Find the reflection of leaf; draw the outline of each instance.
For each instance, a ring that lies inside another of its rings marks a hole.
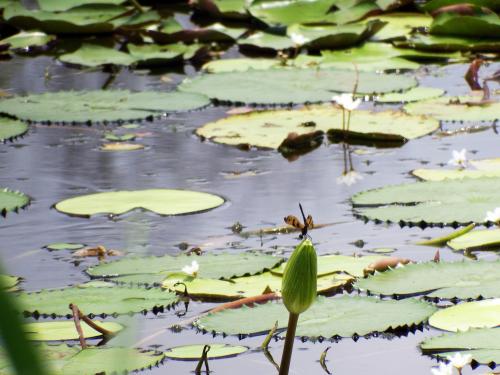
[[[189,345],[174,347],[165,352],[165,356],[170,359],[187,360],[199,360],[202,354],[205,344],[199,344],[195,345]],[[240,354],[245,352],[249,349],[244,346],[236,346],[225,344],[221,344],[207,343],[210,347],[207,357],[209,359],[232,357]]]

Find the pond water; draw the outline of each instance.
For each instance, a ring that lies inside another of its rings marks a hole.
[[[338,185],[336,179],[343,171],[342,145],[328,143],[290,163],[276,151],[258,150],[247,151],[201,141],[192,131],[210,121],[224,117],[229,107],[211,107],[202,110],[171,115],[151,122],[142,122],[137,130],[145,135],[138,141],[147,147],[143,150],[119,153],[99,151],[103,132],[114,126],[57,126],[35,125],[24,138],[0,146],[0,185],[19,190],[33,197],[33,202],[27,209],[0,221],[0,256],[9,273],[23,277],[22,289],[30,291],[78,284],[89,280],[84,269],[98,261],[93,258],[76,262],[68,252],[48,252],[41,247],[52,242],[71,242],[99,245],[139,254],[178,254],[177,244],[185,242],[209,252],[236,252],[254,249],[288,255],[298,242],[296,234],[244,238],[232,233],[230,227],[238,221],[251,230],[281,224],[284,216],[297,213],[299,201],[318,223],[334,223],[330,226],[310,232],[318,253],[367,254],[367,250],[383,247],[396,248],[395,255],[421,261],[433,259],[435,248],[413,245],[420,239],[443,234],[447,229],[433,228],[422,229],[362,222],[353,216],[349,198],[356,192],[384,185],[415,181],[409,172],[418,167],[438,167],[450,159],[452,150],[467,148],[477,159],[498,157],[499,135],[495,126],[479,133],[440,137],[432,135],[411,141],[401,147],[380,149],[361,146],[352,146],[354,166],[365,178],[353,186]],[[337,343],[313,343],[296,341],[291,370],[293,374],[324,374],[319,362],[321,351],[331,345],[327,364],[333,374],[426,374],[436,361],[420,354],[418,343],[428,336],[439,334],[437,330],[426,328],[404,337],[344,339]],[[167,217],[136,211],[114,219],[103,216],[87,219],[66,216],[50,208],[55,202],[72,196],[101,191],[147,188],[177,188],[211,192],[225,197],[227,201],[222,207],[201,214]],[[29,57],[17,56],[0,64],[0,89],[16,94],[74,89],[99,89],[110,76],[102,71],[78,70],[63,66],[47,56]],[[196,315],[212,306],[208,303],[190,302],[188,314],[180,318],[173,311],[134,317],[136,329],[132,342],[140,342],[141,347],[153,346],[161,350],[177,345],[211,342],[213,337],[188,329],[178,334],[164,328],[176,322]],[[123,69],[109,87],[136,90],[172,90],[185,76],[179,72],[156,72],[151,74]],[[444,88],[450,94],[466,93],[469,89],[463,78],[467,65],[427,66],[415,73],[422,85]],[[276,370],[261,352],[255,350],[235,358],[209,361],[214,374],[272,374]],[[166,360],[163,365],[151,370],[151,374],[187,374],[193,371],[196,363]],[[213,341],[259,347],[263,336],[244,339],[217,336]],[[272,341],[269,349],[279,363],[283,343]],[[442,248],[442,260],[461,259],[463,255]],[[498,62],[480,71],[485,75],[500,69]],[[478,254],[479,258],[496,259],[497,253],[486,252]],[[458,129],[462,124],[443,123],[443,129]],[[483,367],[473,371],[469,367],[464,373],[485,373],[488,369]],[[165,83],[159,78],[166,73],[171,80]],[[253,172],[237,177],[230,172]],[[195,74],[193,68],[187,67],[185,74]]]

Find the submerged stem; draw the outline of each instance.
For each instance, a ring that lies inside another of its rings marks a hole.
[[[288,375],[290,366],[296,329],[299,317],[299,314],[290,313],[289,316],[288,326],[285,341],[281,362],[280,368],[279,375]]]

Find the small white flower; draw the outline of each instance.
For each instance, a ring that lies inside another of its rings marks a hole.
[[[350,186],[363,179],[364,177],[359,173],[353,170],[353,171],[348,172],[343,174],[336,179],[337,184],[344,184],[348,186]]]
[[[450,165],[458,166],[462,168],[465,168],[467,163],[467,158],[466,153],[467,155],[467,151],[465,148],[459,151],[453,150],[452,153],[453,158],[449,160],[448,163]]]
[[[309,41],[307,38],[300,34],[296,33],[292,33],[290,36],[290,37],[292,41],[295,45],[300,46],[305,44]]]
[[[431,371],[433,375],[452,375],[453,373],[453,366],[450,364],[448,364],[440,363],[439,368],[432,368]]]
[[[348,111],[352,111],[358,107],[361,103],[361,99],[359,98],[355,100],[354,99],[353,95],[348,93],[344,93],[338,96],[333,96],[331,100],[335,102],[341,106],[344,109]]]
[[[186,273],[186,274],[191,276],[196,277],[199,270],[199,265],[197,261],[192,261],[191,265],[187,265],[182,268],[182,272]]]
[[[487,221],[500,224],[500,207],[498,207],[493,210],[494,211],[488,211],[484,220]]]
[[[458,352],[453,356],[447,356],[446,358],[450,361],[450,365],[460,370],[462,368],[470,363],[472,359],[472,357],[470,354],[462,355]]]

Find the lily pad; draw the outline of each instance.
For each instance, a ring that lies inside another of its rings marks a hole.
[[[444,309],[439,310],[429,318],[429,323],[434,327],[449,331],[465,331],[474,328],[496,327],[500,326],[500,298],[464,303]]]
[[[217,255],[211,254],[196,257],[183,255],[177,256],[173,256],[167,255],[159,257],[128,257],[112,262],[102,263],[94,267],[87,268],[87,273],[93,277],[111,277],[123,275],[133,275],[160,274],[164,277],[160,281],[164,279],[168,274],[175,273],[182,273],[182,267],[190,264],[194,261],[198,262],[199,266],[198,277],[209,279],[228,279],[241,276],[258,274],[273,268],[281,263],[284,259],[268,255],[253,253],[242,253],[238,254],[221,254]]]
[[[78,250],[86,246],[85,244],[75,243],[52,243],[47,245],[46,244],[45,248],[52,251],[67,250]]]
[[[17,302],[25,312],[33,314],[43,314],[59,316],[71,316],[70,311],[68,307],[69,303],[74,303],[85,313],[94,315],[105,314],[109,315],[118,314],[136,313],[150,310],[157,311],[164,308],[169,308],[177,302],[177,296],[173,293],[156,289],[147,289],[136,287],[117,287],[70,287],[61,289],[45,290],[39,292],[21,293],[16,296]]]
[[[100,150],[105,151],[134,151],[144,149],[144,145],[136,143],[135,143],[113,142],[115,143],[107,143],[103,144],[100,148]]]
[[[257,32],[247,37],[239,40],[238,43],[241,47],[246,48],[270,49],[275,50],[283,50],[292,48],[295,46],[293,42],[290,38],[286,36],[278,35],[262,32]]]
[[[318,257],[318,268],[317,272],[318,276],[330,275],[330,274],[342,272],[347,273],[355,277],[360,277],[364,276],[364,269],[368,267],[372,263],[385,258],[384,256],[368,256],[356,257],[340,255],[323,255]],[[283,263],[278,267],[272,270],[272,273],[278,275],[282,276],[287,263]]]
[[[124,0],[37,0],[38,5],[42,10],[49,11],[66,11],[73,8],[85,5],[93,4],[120,5],[126,2]]]
[[[463,4],[463,0],[431,0],[420,6],[423,10],[430,13],[442,7],[447,6],[459,4]],[[500,3],[496,0],[468,0],[467,3],[479,6],[488,8],[492,10],[496,11],[500,10]]]
[[[469,232],[475,228],[475,223],[473,223],[469,225],[452,232],[444,236],[439,237],[428,240],[418,242],[417,245],[432,246],[442,246],[446,245],[447,242],[456,238],[464,235]]]
[[[325,21],[328,12],[332,6],[332,0],[318,0],[314,1],[306,0],[287,1],[277,0],[257,0],[252,2],[248,10],[255,17],[269,25],[289,25],[297,23],[313,23]]]
[[[79,123],[149,119],[171,111],[185,111],[203,107],[209,104],[209,100],[202,95],[174,92],[156,92],[152,91],[132,92],[125,90],[98,90],[96,91],[63,91],[14,97],[0,100],[0,113],[5,113],[23,119],[36,122]]]
[[[396,47],[411,48],[423,51],[450,52],[464,51],[483,52],[496,52],[500,51],[500,39],[482,38],[472,38],[449,36],[426,35],[416,34],[407,40],[395,42],[394,43]]]
[[[463,37],[496,38],[499,38],[500,34],[500,17],[494,13],[474,15],[463,15],[445,12],[436,17],[430,27],[430,33],[436,35],[449,35]],[[480,13],[481,8],[476,6]]]
[[[358,280],[354,286],[359,289],[370,293],[389,296],[425,295],[430,298],[448,299],[490,298],[500,296],[500,273],[498,272],[500,261],[493,262],[483,261],[464,261],[451,263],[445,262],[436,263],[432,262],[412,264],[373,275],[367,278]]]
[[[198,361],[202,356],[205,344],[199,344],[195,345],[188,345],[175,347],[171,348],[165,352],[165,357],[176,360],[183,360],[190,361],[188,360]],[[225,344],[206,343],[211,347],[206,357],[209,359],[215,359],[233,357],[248,351],[248,347],[242,346],[237,346]]]
[[[341,131],[342,125],[342,111],[333,105],[308,107],[296,110],[275,110],[236,115],[207,124],[197,129],[196,134],[217,143],[232,145],[248,144],[260,148],[278,149],[289,133],[305,134],[314,131]],[[407,140],[417,138],[436,130],[439,126],[438,122],[429,118],[408,116],[400,112],[388,111],[374,112],[359,110],[352,114],[350,127],[351,137],[377,142],[390,142],[403,143]]]
[[[500,182],[500,178],[477,178],[475,179],[449,180],[435,182],[430,181],[388,186],[382,188],[365,191],[354,195],[352,199],[356,214],[361,217],[379,222],[391,222],[403,225],[424,225],[428,226],[439,225],[467,225],[473,222],[478,223],[485,223],[485,213],[498,205],[500,198],[500,192],[498,188]]]
[[[21,32],[4,39],[0,40],[0,45],[9,44],[9,49],[25,49],[33,47],[41,47],[45,46],[52,41],[55,40],[55,36],[45,34],[45,33],[37,31],[32,31],[30,32]]]
[[[445,94],[444,90],[438,88],[424,87],[416,87],[402,93],[390,93],[381,95],[375,98],[375,101],[381,103],[402,103],[419,101],[439,97]]]
[[[22,193],[16,191],[12,191],[5,188],[0,190],[0,212],[2,216],[6,216],[7,212],[18,212],[18,210],[23,208],[30,204],[30,198]]]
[[[491,229],[489,230],[479,230],[473,231],[458,237],[451,240],[446,244],[454,250],[458,251],[463,250],[483,250],[500,249],[500,229]]]
[[[151,66],[167,64],[176,61],[188,60],[194,57],[196,53],[202,46],[198,44],[187,45],[180,43],[177,44],[161,45],[150,44],[138,45],[127,44],[127,48],[130,54],[139,66]]]
[[[20,277],[2,274],[0,274],[0,282],[1,288],[5,289],[6,290],[11,290],[13,289],[20,283],[21,279]]]
[[[32,341],[53,341],[78,340],[79,336],[76,330],[74,321],[56,321],[42,322],[26,323],[23,328],[27,335],[27,338]],[[121,324],[112,322],[93,321],[103,328],[114,333],[118,332],[124,328]],[[102,333],[95,330],[83,322],[81,326],[84,337],[88,339],[102,336]]]
[[[491,365],[495,366],[500,363],[500,329],[471,329],[465,332],[449,333],[439,336],[429,338],[423,341],[420,346],[424,354],[430,354],[443,359],[450,356],[454,356],[457,352],[463,355],[471,355],[472,360],[480,364]]]
[[[384,27],[371,38],[372,40],[379,41],[384,41],[405,38],[411,34],[416,29],[424,29],[430,27],[433,20],[431,16],[419,13],[398,12],[372,16],[362,22],[368,22],[374,19],[376,19],[386,23]]]
[[[85,195],[67,199],[56,204],[55,207],[58,211],[71,215],[88,217],[93,215],[102,214],[107,214],[120,215],[139,208],[151,211],[161,215],[174,215],[194,213],[205,211],[218,207],[224,203],[224,199],[218,196],[206,193],[186,190],[162,189],[150,189],[148,190],[126,191],[107,192]]]
[[[442,169],[417,169],[410,172],[415,176],[425,181],[439,181],[461,179],[472,179],[492,177],[500,177],[500,169],[496,170],[487,170],[459,169],[450,170]]]
[[[84,43],[79,49],[73,52],[59,56],[59,60],[65,63],[90,67],[96,67],[107,64],[120,65],[127,66],[132,64],[137,60],[127,53],[110,48],[94,44]]]
[[[104,136],[105,139],[112,142],[123,142],[132,141],[136,138],[136,134],[132,133],[128,133],[120,135],[112,133],[105,133]]]
[[[11,119],[6,117],[0,116],[0,142],[11,141],[25,134],[28,130],[28,125],[22,121],[16,120]]]
[[[204,94],[210,98],[229,103],[286,104],[296,104],[310,102],[330,101],[333,94],[337,92],[352,92],[356,74],[352,71],[345,71],[330,69],[309,69],[292,68],[288,69],[255,70],[244,72],[237,72],[202,75],[192,79],[187,79],[179,86],[182,91]],[[380,74],[365,72],[359,72],[358,94],[372,94],[390,92],[409,89],[417,84],[412,76]],[[269,86],[262,91],[262,82],[268,82]]]
[[[344,296],[337,298],[329,298],[319,297],[309,310],[300,315],[296,336],[312,338],[330,338],[336,336],[344,337],[359,336],[388,330],[413,326],[422,323],[437,309],[433,305],[414,299],[408,299],[400,301],[388,301],[365,297],[357,297]],[[286,328],[288,320],[288,312],[282,303],[271,302],[251,308],[245,307],[213,313],[199,319],[195,324],[199,329],[217,333],[248,335],[267,333],[277,320],[279,329]]]

